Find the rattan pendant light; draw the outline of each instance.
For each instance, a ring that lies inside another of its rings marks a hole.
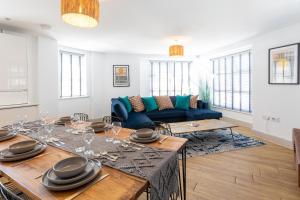
[[[171,45],[169,48],[169,56],[173,57],[178,56],[184,56],[184,47],[181,45]]]
[[[61,0],[61,14],[63,21],[74,26],[85,28],[91,28],[96,27],[99,23],[99,1],[97,0]]]

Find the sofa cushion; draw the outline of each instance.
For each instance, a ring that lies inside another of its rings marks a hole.
[[[158,106],[154,97],[143,97],[142,100],[146,109],[146,112],[151,112],[149,111],[157,110],[158,108]]]
[[[154,122],[144,113],[143,113],[132,112],[128,114],[128,119],[122,123],[125,128],[137,129],[146,128],[154,128],[155,126]]]
[[[123,97],[119,97],[119,99],[125,106],[128,113],[132,111],[132,107],[130,101],[129,102],[129,97],[127,96]]]
[[[222,113],[207,109],[191,109],[188,111],[186,111],[187,120],[195,120],[212,119],[220,119],[222,117]]]
[[[140,96],[132,96],[134,97],[130,97],[129,99],[134,111],[136,112],[140,112],[145,110],[145,109],[144,105]]]
[[[199,95],[191,95],[190,100],[190,108],[196,109],[197,107],[197,100]]]
[[[176,96],[176,103],[175,108],[178,109],[185,110],[189,110],[190,104],[190,96]]]
[[[159,108],[159,110],[171,109],[175,108],[174,107],[171,100],[169,96],[155,96],[156,101]]]
[[[116,116],[124,120],[127,120],[128,118],[128,113],[123,103],[119,103],[114,105],[114,109]]]
[[[147,112],[146,115],[151,119],[155,121],[168,121],[167,119],[182,119],[186,118],[186,114],[184,110],[174,109],[166,109],[161,111],[155,110],[156,111]],[[166,119],[166,120],[162,120],[162,119]]]

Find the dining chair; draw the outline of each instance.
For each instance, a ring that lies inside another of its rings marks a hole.
[[[74,113],[74,115],[73,115],[75,119],[78,119],[82,121],[88,121],[89,119],[88,115],[84,113]]]
[[[122,119],[118,118],[120,117],[112,116],[104,116],[102,120],[104,122],[108,124],[110,124],[115,121],[120,122],[122,122]]]
[[[1,195],[0,195],[3,199],[8,200],[31,200],[31,198],[29,197],[18,189],[17,189],[15,185],[10,182],[3,184],[5,183],[0,182],[0,191]]]

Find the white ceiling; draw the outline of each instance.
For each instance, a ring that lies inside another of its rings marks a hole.
[[[58,40],[60,44],[72,47],[105,52],[119,52],[153,54],[167,54],[168,50],[168,46],[174,38],[185,45],[186,54],[191,55],[197,55],[210,50],[239,41],[258,34],[299,22],[300,22],[300,0],[101,0],[101,14],[100,25],[94,29],[80,29],[63,23],[60,17],[60,0],[0,0],[0,20],[4,23],[27,28],[32,30],[41,32]],[[52,28],[48,30],[41,30],[40,24],[46,24],[51,26]],[[9,21],[4,21],[5,16],[12,19]]]

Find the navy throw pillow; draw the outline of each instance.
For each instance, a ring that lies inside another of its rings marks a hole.
[[[128,118],[128,113],[125,106],[123,106],[125,105],[121,103],[117,103],[116,105],[115,103],[114,110],[115,108],[115,112],[117,116],[117,117],[122,118],[125,122]]]

